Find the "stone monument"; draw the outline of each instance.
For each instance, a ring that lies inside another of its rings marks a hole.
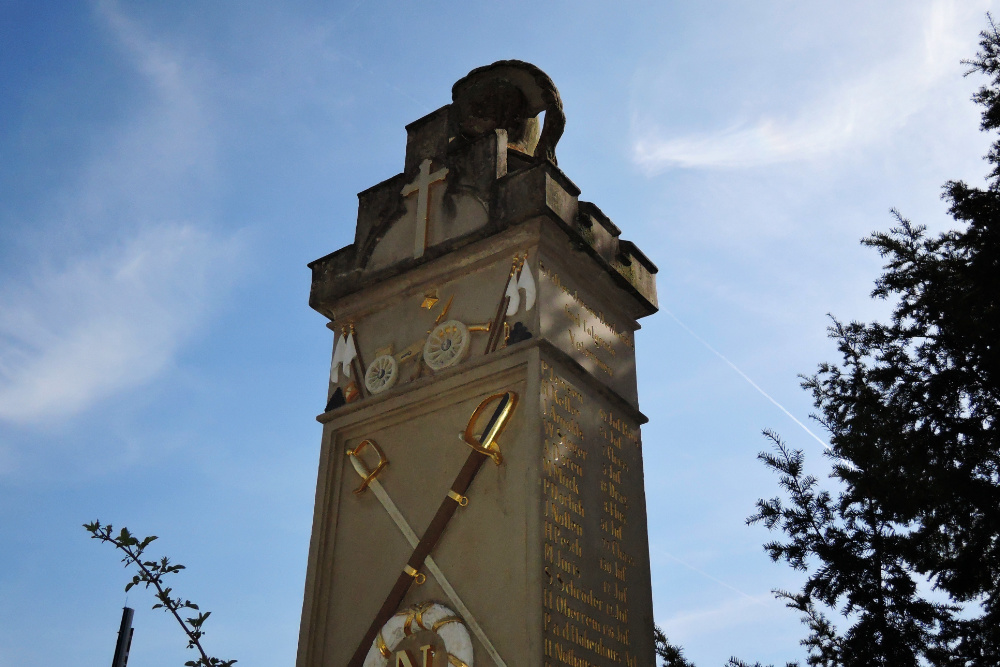
[[[452,103],[408,125],[403,172],[360,193],[355,243],[313,262],[310,306],[329,319],[335,337],[328,401],[318,420],[324,425],[297,662],[298,667],[542,667],[651,667],[655,660],[640,426],[647,420],[638,410],[634,338],[639,318],[656,312],[655,267],[595,205],[577,199],[580,191],[556,166],[555,147],[566,123],[558,91],[542,70],[521,61],[502,61],[472,71],[453,86]]]

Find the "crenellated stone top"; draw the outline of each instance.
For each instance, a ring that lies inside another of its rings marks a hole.
[[[655,265],[631,242],[620,239],[620,230],[593,204],[579,200],[580,189],[556,166],[555,148],[565,125],[561,99],[550,78],[536,66],[512,59],[476,69],[453,86],[453,102],[408,125],[404,171],[360,193],[355,242],[308,265],[313,271],[310,306],[333,320],[333,306],[339,299],[512,227],[538,219],[549,221],[567,233],[575,248],[592,256],[622,288],[636,298],[640,315],[656,312]]]

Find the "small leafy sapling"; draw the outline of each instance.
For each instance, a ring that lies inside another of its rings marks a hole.
[[[141,583],[146,588],[154,587],[157,602],[152,609],[163,609],[174,617],[188,637],[188,648],[196,650],[199,654],[199,659],[185,662],[186,667],[231,667],[237,660],[223,660],[207,655],[200,641],[205,634],[203,627],[211,612],[202,612],[197,605],[189,600],[172,596],[172,588],[164,584],[164,577],[184,569],[184,565],[172,563],[165,556],[157,560],[145,560],[143,556],[145,549],[158,537],[148,536],[141,539],[136,537],[124,526],[116,536],[111,524],[103,525],[98,521],[82,525],[91,534],[91,538],[110,544],[124,554],[122,561],[126,568],[135,567],[139,570],[125,587],[126,592]],[[182,619],[181,612],[187,609],[198,613],[194,616]]]

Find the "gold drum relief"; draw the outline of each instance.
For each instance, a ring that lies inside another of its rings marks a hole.
[[[394,615],[379,631],[364,663],[364,667],[473,667],[473,649],[469,632],[462,618],[446,606],[435,602],[424,602],[401,611]]]

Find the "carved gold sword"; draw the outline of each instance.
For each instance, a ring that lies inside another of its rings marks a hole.
[[[499,465],[502,460],[496,439],[507,424],[517,404],[517,393],[508,391],[485,398],[475,410],[463,435],[463,440],[473,449],[431,522],[415,548],[382,606],[362,639],[348,664],[348,667],[361,667],[379,630],[393,615],[415,579],[421,576],[420,569],[433,548],[439,540],[458,506],[462,504],[468,489],[485,460],[490,457]],[[480,437],[476,440],[474,433],[476,423],[489,404],[496,399],[500,401]]]
[[[347,452],[353,467],[362,479],[362,483],[354,492],[360,495],[370,488],[412,548],[418,547],[419,539],[376,476],[388,465],[388,459],[374,440],[366,439]],[[484,646],[487,652],[498,667],[506,667],[506,665],[478,622],[430,555],[423,561],[427,569],[438,583],[468,626]],[[378,456],[378,462],[373,469],[369,470],[359,454],[370,445]]]

